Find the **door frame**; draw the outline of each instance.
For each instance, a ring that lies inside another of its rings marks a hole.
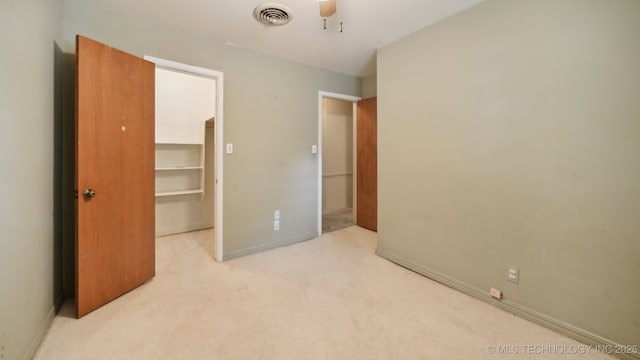
[[[361,97],[324,91],[319,91],[318,96],[318,180],[318,213],[317,226],[318,236],[322,235],[322,203],[323,193],[322,189],[323,181],[323,170],[322,166],[323,154],[323,123],[324,113],[323,98],[332,99],[352,102],[353,114],[353,147],[356,148],[357,112],[357,102],[362,99]],[[357,154],[354,150],[353,155],[353,179],[355,179],[357,175],[356,170],[357,160],[356,156]],[[354,216],[356,209],[355,205],[357,200],[356,185],[356,181],[354,180],[353,182]]]
[[[214,70],[190,65],[145,55],[143,58],[154,63],[158,67],[211,78],[216,80],[216,105],[214,127],[214,131],[215,139],[214,143],[215,159],[215,176],[216,180],[215,189],[215,252],[214,257],[216,261],[223,262],[223,158],[223,138],[224,121],[223,112],[223,99],[224,77],[222,72]]]

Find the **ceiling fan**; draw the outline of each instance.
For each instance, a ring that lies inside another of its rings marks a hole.
[[[323,19],[323,29],[326,30],[327,28],[327,18],[334,15],[337,11],[336,0],[318,0],[319,5],[320,15]],[[339,32],[343,33],[343,24],[341,18],[340,23]]]

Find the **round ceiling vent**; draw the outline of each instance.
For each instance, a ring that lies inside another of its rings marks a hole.
[[[279,26],[284,25],[290,22],[292,18],[292,13],[290,9],[283,5],[274,3],[266,3],[258,6],[254,9],[254,17],[260,22],[270,26]]]

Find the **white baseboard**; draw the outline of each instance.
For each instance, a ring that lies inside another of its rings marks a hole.
[[[296,238],[274,242],[246,249],[239,250],[224,254],[224,259],[225,261],[244,256],[265,251],[268,250],[297,243],[305,241],[310,240],[317,237],[317,234],[313,233],[308,233]]]
[[[201,224],[195,224],[183,226],[173,227],[169,228],[157,229],[155,236],[157,237],[170,235],[199,230],[213,228],[215,224],[209,223],[203,223]]]
[[[52,323],[55,316],[55,306],[52,306],[49,312],[40,329],[32,341],[23,357],[23,360],[29,360],[33,358],[38,350],[42,342]]]
[[[491,304],[501,309],[569,337],[588,345],[601,346],[610,346],[614,348],[622,345],[615,342],[539,312],[507,299],[499,300],[495,299],[488,294],[488,292],[429,268],[412,262],[399,256],[397,256],[382,249],[378,248],[376,254],[399,265],[445,285],[451,288],[483,301]],[[621,359],[630,360],[640,360],[640,354],[613,354]]]

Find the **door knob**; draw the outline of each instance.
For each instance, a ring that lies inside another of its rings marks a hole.
[[[85,189],[83,192],[83,194],[85,197],[92,198],[96,196],[96,191],[95,191],[92,189]]]

